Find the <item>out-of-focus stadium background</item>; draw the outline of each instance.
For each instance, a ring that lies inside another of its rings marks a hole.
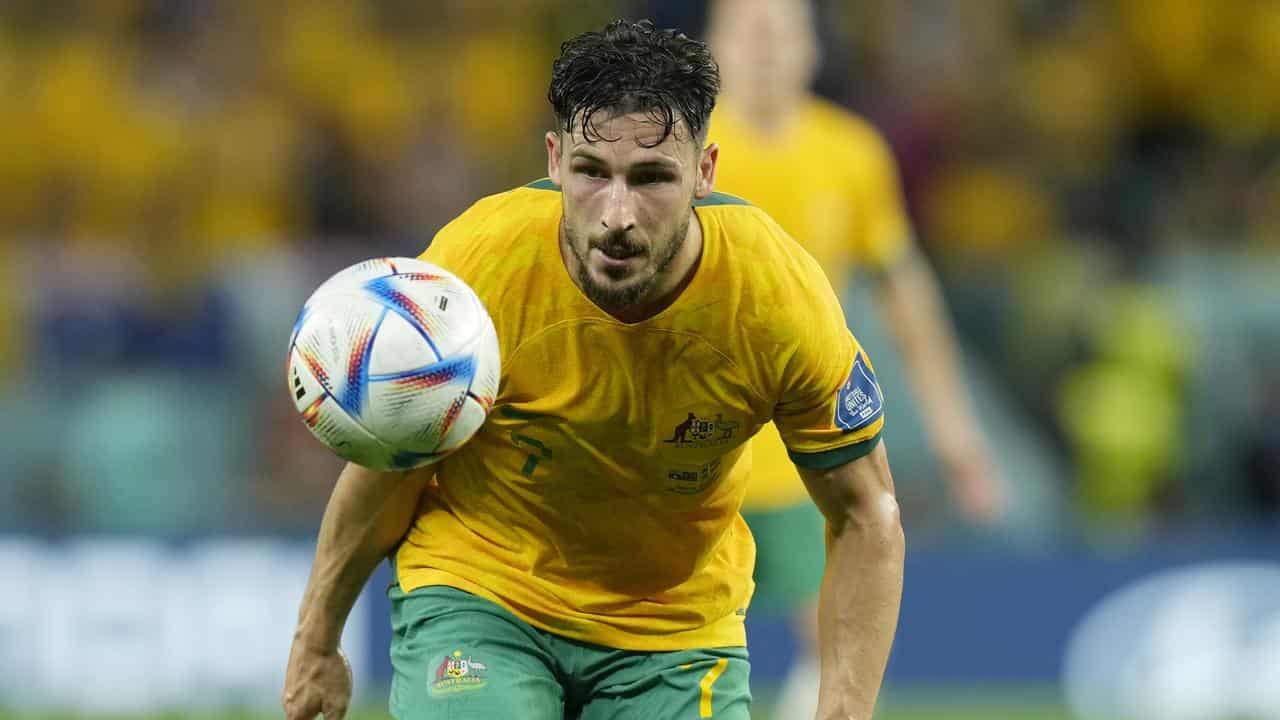
[[[618,16],[644,16],[699,31],[700,3],[458,0],[9,0],[0,5],[0,577],[0,710],[17,713],[269,712],[274,706],[310,543],[339,464],[306,433],[284,394],[284,342],[301,301],[322,278],[359,258],[417,254],[438,227],[477,198],[543,175],[546,80],[559,40]],[[1011,486],[1011,513],[996,530],[966,527],[949,507],[892,351],[863,287],[848,290],[850,322],[876,358],[893,405],[888,434],[911,550],[901,628],[887,683],[883,717],[1090,717],[1188,719],[1280,717],[1280,135],[1280,4],[1269,0],[848,0],[820,5],[825,52],[819,92],[871,118],[894,147],[922,246],[938,268],[966,351],[967,378]],[[385,604],[375,586],[357,609],[347,641],[373,718],[387,677]],[[750,619],[757,694],[766,701],[792,650],[781,618]]]

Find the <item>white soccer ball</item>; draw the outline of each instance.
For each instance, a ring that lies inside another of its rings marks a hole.
[[[436,462],[464,444],[483,424],[497,394],[500,374],[499,344],[492,321],[477,295],[459,278],[428,262],[405,258],[377,258],[346,268],[322,284],[307,301],[297,319],[289,344],[288,377],[290,394],[309,431],[341,457],[363,466],[380,470],[406,470]]]

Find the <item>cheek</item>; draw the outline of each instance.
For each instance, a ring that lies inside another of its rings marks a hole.
[[[692,195],[682,187],[672,186],[671,188],[655,192],[648,196],[645,201],[639,205],[639,212],[648,226],[665,228],[674,227],[687,210],[691,202]]]
[[[589,207],[590,194],[581,189],[566,184],[562,189],[563,199],[563,209],[565,221],[572,226],[581,226],[584,222],[584,217]]]
[[[579,178],[575,182],[565,188],[569,193],[569,197],[577,208],[584,209],[590,209],[599,203],[605,196],[605,189],[602,183],[592,181],[585,178]]]

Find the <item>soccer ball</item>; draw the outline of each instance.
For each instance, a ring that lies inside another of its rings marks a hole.
[[[436,462],[461,446],[481,427],[494,402],[500,377],[499,345],[493,323],[477,295],[459,278],[428,262],[405,258],[378,258],[359,263],[336,274],[316,289],[299,314],[289,343],[288,380],[292,398],[308,430],[341,457],[376,470],[406,470]]]

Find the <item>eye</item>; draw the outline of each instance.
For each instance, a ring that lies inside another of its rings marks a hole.
[[[592,165],[580,165],[575,168],[575,172],[589,178],[604,178],[604,173],[598,166]]]
[[[632,181],[634,184],[641,185],[653,184],[665,182],[671,179],[670,174],[659,171],[646,170],[638,172],[633,176]]]

